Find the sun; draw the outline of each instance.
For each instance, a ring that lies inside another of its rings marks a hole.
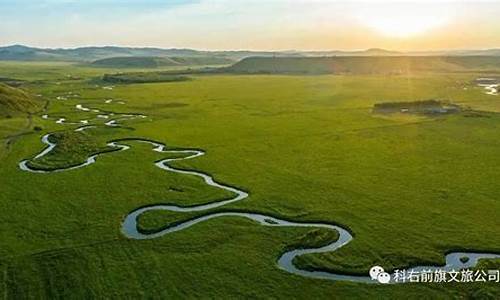
[[[397,18],[393,17],[389,19],[378,18],[374,18],[370,20],[365,21],[367,26],[384,35],[394,37],[409,37],[420,34],[424,33],[432,29],[440,26],[442,22],[431,20],[423,20],[420,18],[403,18],[399,17]]]
[[[444,25],[449,22],[449,15],[441,10],[437,10],[422,6],[403,6],[389,7],[382,5],[379,7],[373,7],[368,11],[359,11],[357,19],[361,24],[372,29],[385,36],[403,38],[423,34],[431,30]]]

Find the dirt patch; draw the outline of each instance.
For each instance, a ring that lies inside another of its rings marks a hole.
[[[417,114],[434,115],[438,115],[458,113],[462,111],[460,106],[449,102],[431,99],[432,100],[427,100],[408,102],[390,102],[378,103],[374,105],[373,109],[373,113],[386,114],[400,113],[405,114]]]
[[[170,102],[168,103],[160,103],[152,105],[153,108],[160,108],[158,109],[165,108],[174,108],[185,107],[189,105],[189,104],[184,103],[180,102]]]

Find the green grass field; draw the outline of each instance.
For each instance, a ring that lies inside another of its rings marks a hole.
[[[266,75],[218,75],[192,76],[190,81],[120,85],[107,89],[95,79],[117,70],[77,66],[66,63],[10,63],[0,63],[0,76],[30,81],[22,86],[49,103],[47,111],[39,114],[28,125],[26,117],[0,119],[0,205],[3,211],[0,226],[0,289],[6,299],[41,298],[278,298],[282,299],[381,298],[499,298],[499,283],[410,284],[385,286],[311,279],[287,273],[276,267],[276,260],[284,250],[297,245],[320,245],[338,237],[333,233],[306,229],[262,227],[248,220],[228,217],[209,221],[157,239],[143,241],[129,240],[120,232],[122,219],[131,211],[142,206],[163,203],[190,205],[206,203],[229,197],[227,193],[204,184],[199,178],[163,172],[152,164],[167,155],[153,152],[150,145],[130,141],[130,151],[103,154],[96,163],[83,168],[60,173],[36,174],[20,171],[17,164],[24,159],[31,159],[46,147],[39,140],[47,132],[57,132],[62,146],[49,157],[35,162],[39,168],[70,165],[104,149],[107,141],[126,138],[143,138],[161,141],[172,147],[204,149],[207,154],[196,159],[173,163],[176,167],[203,171],[214,176],[216,180],[248,191],[251,197],[220,209],[258,212],[296,221],[318,221],[341,225],[353,232],[354,240],[336,252],[301,256],[296,263],[305,268],[366,275],[371,266],[380,265],[389,270],[424,264],[443,264],[445,253],[456,250],[480,251],[500,253],[500,217],[499,164],[500,96],[487,95],[472,80],[488,74],[460,73],[418,73],[402,75],[300,76]],[[479,112],[437,116],[372,114],[374,103],[441,99]],[[152,231],[197,215],[154,211],[140,217],[140,228]],[[76,104],[109,112],[145,114],[148,118],[123,120],[120,127],[108,127],[91,112],[77,111]],[[87,119],[100,127],[78,134],[72,131],[80,125],[54,123],[60,116],[72,121]],[[499,269],[500,260],[481,262],[490,269]],[[19,132],[25,133],[15,139],[7,138]],[[55,100],[64,95],[68,100]],[[40,118],[47,113],[51,119]]]

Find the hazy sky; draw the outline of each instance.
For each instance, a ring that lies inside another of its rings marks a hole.
[[[442,0],[425,0],[415,1],[395,0],[391,1],[289,0],[138,0],[40,0],[0,0],[0,45],[21,44],[44,47],[72,47],[88,45],[124,45],[131,46],[184,47],[202,49],[261,49],[265,50],[302,49],[318,50],[335,49],[362,49],[376,47],[397,50],[415,50],[479,48],[500,47],[500,1]]]

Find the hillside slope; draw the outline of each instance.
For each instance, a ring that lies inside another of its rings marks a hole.
[[[34,112],[41,108],[41,103],[39,103],[23,90],[5,85],[5,84],[0,83],[0,117],[4,117],[12,115],[30,113]]]
[[[227,65],[235,62],[234,61],[226,58],[203,56],[197,57],[113,57],[94,61],[91,65],[101,67],[130,68],[154,68],[170,66],[180,66],[203,65]]]
[[[109,46],[99,47],[83,47],[68,49],[37,48],[20,45],[12,45],[10,46],[0,47],[0,60],[35,61],[64,61],[87,62],[108,58],[119,57],[209,57],[227,59],[235,61],[251,56],[301,56],[300,53],[262,51],[204,51],[189,49],[181,49],[171,48],[167,49],[155,48],[138,48]]]
[[[478,70],[489,70],[500,69],[500,57],[490,56],[465,56],[461,57],[433,56],[426,57],[404,56],[396,56],[356,57],[295,57],[291,58],[275,57],[253,57],[244,59],[230,67],[224,69],[224,71],[232,73],[260,74],[396,74],[427,71],[440,72]]]

